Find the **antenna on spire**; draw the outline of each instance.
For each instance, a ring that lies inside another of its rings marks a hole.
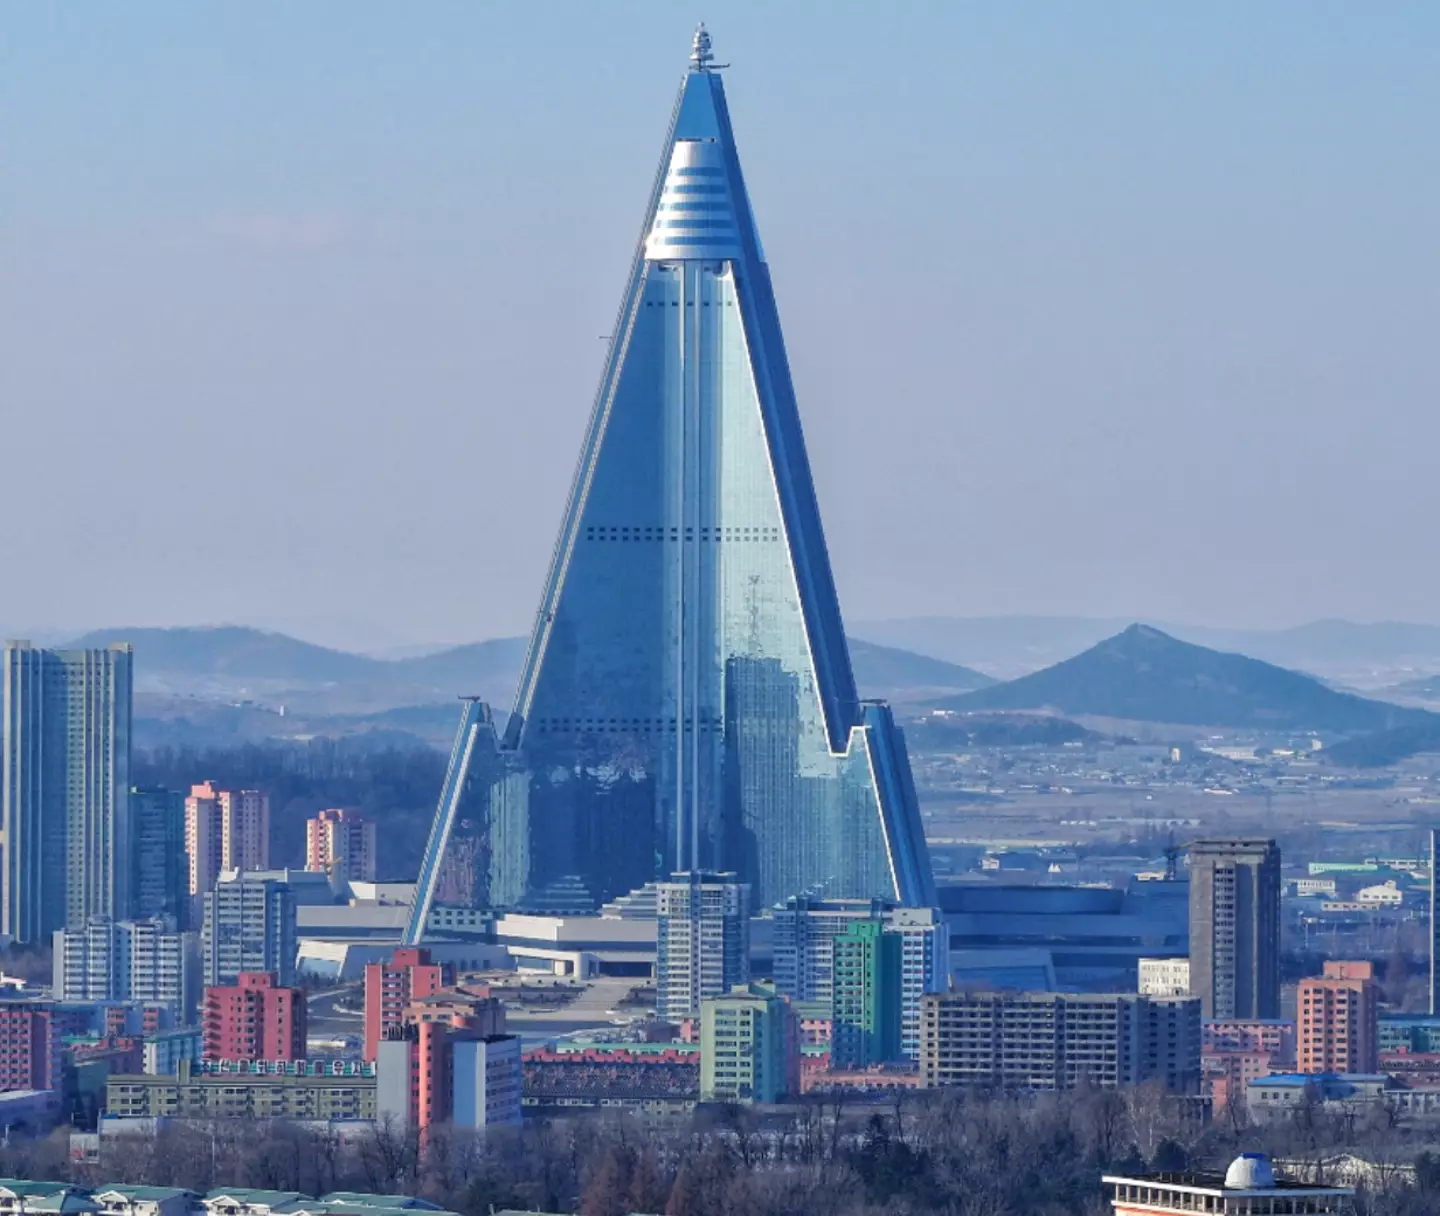
[[[692,42],[692,51],[690,56],[691,72],[705,72],[727,67],[727,64],[717,64],[713,62],[714,58],[711,39],[703,20],[697,27]]]

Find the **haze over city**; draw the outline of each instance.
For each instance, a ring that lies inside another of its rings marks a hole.
[[[1432,557],[1435,440],[1440,9],[1327,4],[729,4],[711,26],[667,4],[155,4],[15,8],[0,40],[7,196],[0,206],[0,396],[7,505],[0,657],[0,1214],[7,1216],[1159,1216],[1431,1216],[1440,1209],[1440,582]]]
[[[1043,613],[1276,627],[1325,616],[1433,621],[1440,583],[1427,532],[1437,509],[1434,326],[1440,270],[1433,5],[1197,6],[727,5],[719,25],[750,189],[785,315],[787,340],[845,619]],[[356,3],[215,10],[162,2],[134,8],[11,7],[0,62],[8,186],[0,239],[0,393],[13,527],[1,626],[54,636],[100,625],[256,624],[355,649],[514,635],[528,630],[612,325],[678,67],[665,71],[694,20],[671,4],[395,7]]]

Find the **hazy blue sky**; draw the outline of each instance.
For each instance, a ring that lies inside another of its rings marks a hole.
[[[705,16],[723,61],[743,162],[777,288],[846,617],[1022,612],[1133,615],[1216,624],[1285,624],[1324,615],[1440,621],[1440,334],[1440,6],[1432,3],[774,4],[309,3],[8,4],[0,21],[0,401],[5,541],[0,620],[5,628],[235,621],[278,625],[343,644],[469,639],[527,630],[549,554],[693,23]]]

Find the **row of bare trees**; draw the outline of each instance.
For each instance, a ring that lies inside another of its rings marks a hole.
[[[1095,1216],[1109,1209],[1100,1179],[1103,1172],[1222,1166],[1240,1149],[1262,1149],[1322,1168],[1339,1153],[1352,1151],[1377,1164],[1358,1204],[1362,1216],[1415,1216],[1440,1210],[1440,1160],[1421,1155],[1416,1170],[1400,1166],[1414,1161],[1424,1141],[1379,1112],[1349,1114],[1315,1107],[1263,1128],[1199,1119],[1194,1106],[1152,1087],[1115,1091],[1085,1087],[1065,1094],[1007,1095],[958,1090],[902,1094],[879,1106],[826,1096],[785,1110],[706,1109],[685,1120],[654,1121],[621,1114],[526,1120],[524,1127],[478,1134],[454,1128],[432,1129],[424,1139],[387,1123],[356,1137],[280,1121],[171,1124],[152,1136],[106,1137],[98,1163],[71,1161],[66,1135],[0,1145],[0,1175],[178,1186],[202,1192],[224,1186],[258,1187],[320,1195],[337,1189],[420,1195],[464,1216],[482,1216],[501,1208],[613,1216],[640,1211],[685,1216],[798,1216],[819,1211],[844,1216]]]

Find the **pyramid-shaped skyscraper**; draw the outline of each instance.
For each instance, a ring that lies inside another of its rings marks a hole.
[[[760,906],[806,891],[930,903],[933,881],[903,738],[888,708],[857,696],[768,269],[742,177],[723,87],[702,27],[681,87],[511,715],[500,738],[482,715],[447,862],[438,873],[441,900],[537,909],[596,905],[676,870],[736,870]]]

